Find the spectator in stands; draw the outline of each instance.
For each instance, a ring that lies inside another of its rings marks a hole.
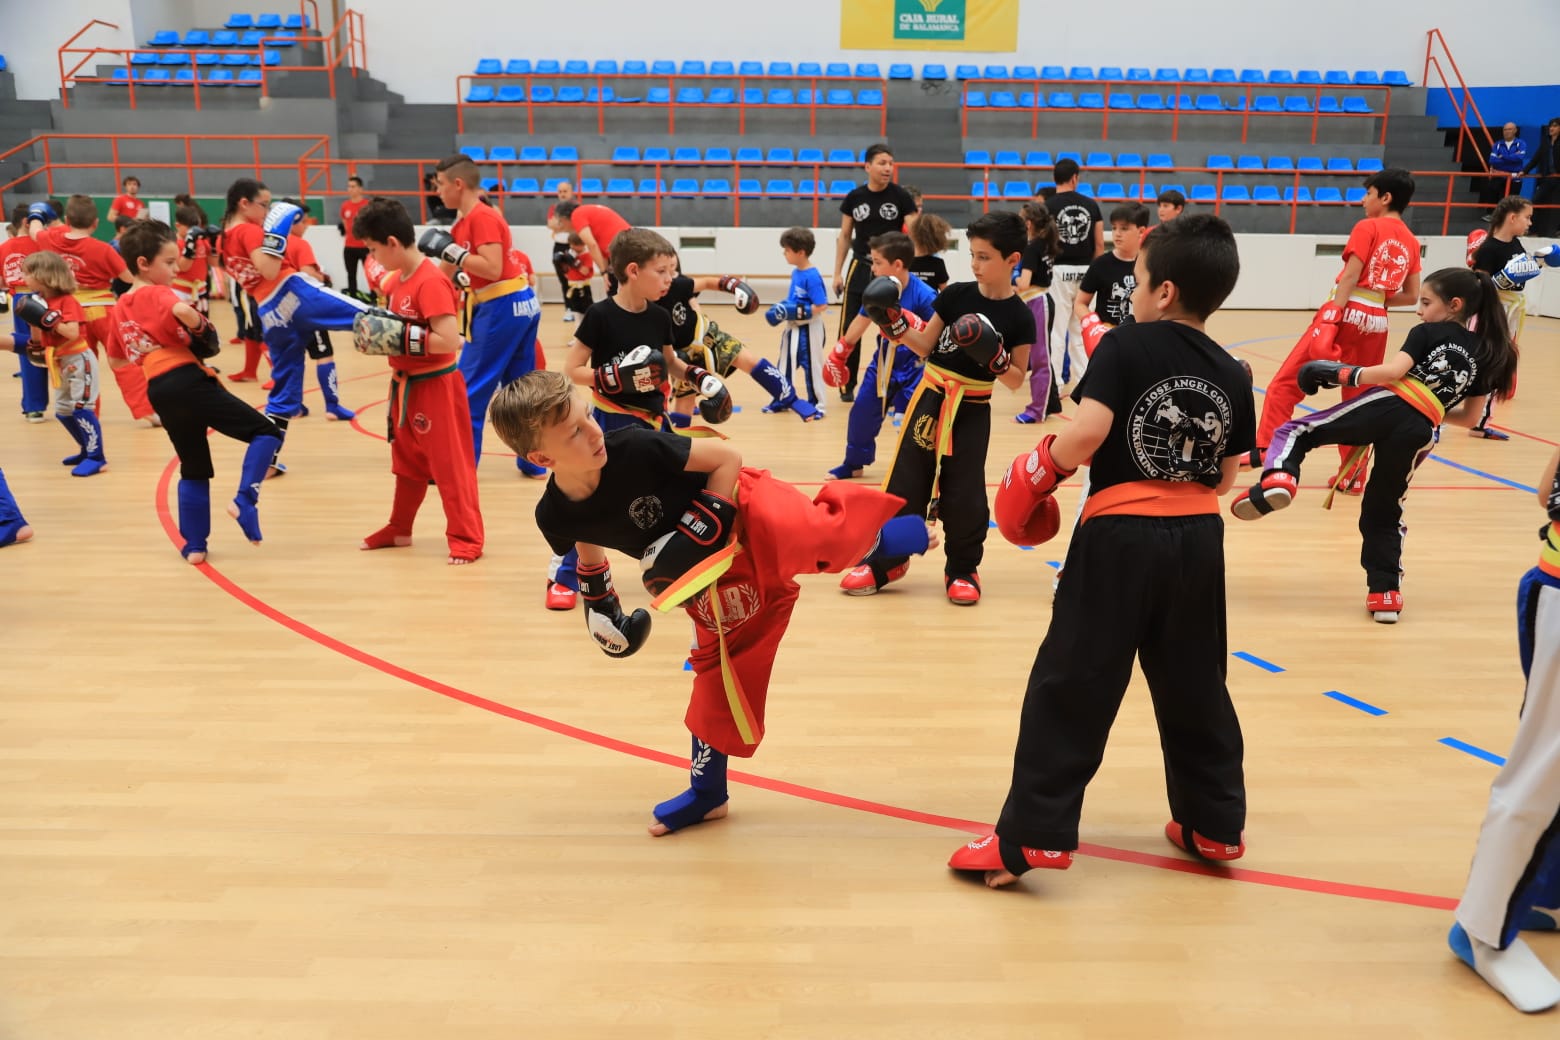
[[[337,229],[343,237],[343,262],[346,272],[347,294],[372,303],[371,298],[358,290],[357,267],[368,259],[369,252],[365,243],[355,235],[354,225],[357,215],[368,202],[363,192],[364,183],[359,176],[350,176],[347,181],[347,198],[340,206]]]
[[[1485,179],[1481,187],[1481,201],[1492,206],[1502,198],[1508,195],[1521,194],[1522,182],[1518,176],[1523,172],[1528,159],[1526,142],[1518,136],[1518,127],[1513,121],[1504,125],[1501,139],[1495,141],[1488,156],[1491,173],[1509,175],[1512,179],[1500,176],[1492,176]]]
[[[552,264],[566,298],[569,291],[569,271],[573,264],[574,252],[571,248],[570,240],[572,233],[569,227],[560,224],[556,214],[558,205],[575,200],[574,186],[568,181],[561,181],[556,187],[556,203],[549,206],[546,216],[547,227],[553,234]],[[573,314],[572,308],[564,320],[572,320]]]
[[[146,204],[138,197],[141,184],[136,176],[125,176],[122,182],[122,193],[111,202],[107,215],[111,223],[122,217],[133,221],[145,217],[147,212]]]
[[[1555,237],[1556,228],[1560,226],[1560,209],[1542,207],[1551,206],[1560,206],[1560,117],[1554,117],[1547,123],[1547,137],[1541,141],[1535,153],[1521,172],[1526,173],[1536,169],[1539,175],[1535,187],[1533,198],[1535,209],[1533,234],[1537,237]]]

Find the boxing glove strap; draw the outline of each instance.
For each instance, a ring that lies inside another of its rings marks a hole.
[[[1392,392],[1427,418],[1435,426],[1441,425],[1445,417],[1445,407],[1427,386],[1419,380],[1411,376],[1404,376],[1398,380],[1384,385],[1386,389]]]
[[[1174,482],[1158,480],[1144,480],[1116,484],[1090,493],[1085,503],[1080,524],[1096,516],[1117,515],[1172,517],[1208,514],[1217,515],[1219,511],[1218,495],[1215,489],[1196,482]]]

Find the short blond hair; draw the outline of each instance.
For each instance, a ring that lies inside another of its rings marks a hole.
[[[78,290],[78,285],[70,267],[61,255],[53,251],[41,250],[29,255],[24,259],[22,269],[25,274],[33,278],[45,291],[46,296],[60,296],[72,294]]]
[[[562,372],[555,370],[536,370],[506,385],[495,394],[490,407],[490,417],[494,430],[507,446],[522,458],[539,449],[544,430],[567,419],[574,405],[574,386]]]

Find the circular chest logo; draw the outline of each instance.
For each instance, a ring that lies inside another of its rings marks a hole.
[[[854,207],[852,211],[852,216],[855,221],[864,221],[871,216],[871,206],[867,203],[863,203]]]
[[[648,531],[656,529],[661,523],[665,515],[664,507],[660,499],[652,494],[636,498],[628,507],[629,518],[639,529]]]
[[[892,221],[898,218],[900,212],[896,204],[890,202],[882,204],[879,208],[879,214],[880,218],[886,221]]]
[[[1151,479],[1186,481],[1217,474],[1224,455],[1233,414],[1230,401],[1219,386],[1199,377],[1178,377],[1157,383],[1143,394],[1132,409],[1128,432],[1129,446],[1140,469]]]
[[[1085,242],[1090,236],[1093,220],[1088,210],[1080,205],[1070,205],[1064,207],[1056,216],[1060,240],[1067,245],[1079,245]]]
[[[679,301],[673,305],[670,313],[675,326],[681,328],[687,325],[691,317],[691,312],[686,303]]]

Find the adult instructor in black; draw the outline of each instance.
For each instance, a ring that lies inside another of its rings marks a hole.
[[[866,183],[855,187],[841,203],[841,230],[837,243],[833,287],[841,302],[838,338],[843,338],[845,330],[861,310],[863,289],[872,279],[869,243],[875,236],[892,231],[902,231],[907,219],[917,208],[913,197],[894,180],[895,160],[887,144],[876,142],[865,151]],[[861,347],[858,342],[852,350],[848,362],[850,375],[848,384],[841,388],[841,401],[854,401]],[[851,255],[848,269],[846,263],[847,251]]]

